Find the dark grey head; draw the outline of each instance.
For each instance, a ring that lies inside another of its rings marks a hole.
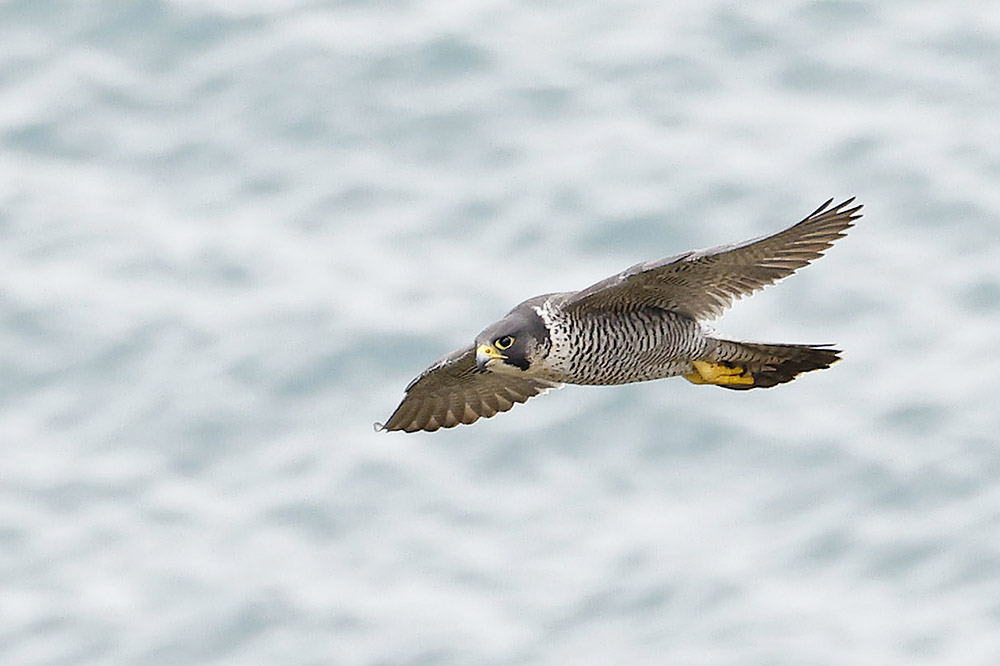
[[[528,371],[533,362],[546,354],[550,345],[549,334],[542,320],[529,303],[533,303],[536,298],[516,306],[511,312],[502,319],[483,330],[475,339],[477,367],[502,372]]]

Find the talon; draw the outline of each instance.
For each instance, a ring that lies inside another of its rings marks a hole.
[[[685,379],[695,384],[732,385],[753,385],[755,381],[751,373],[740,366],[731,366],[720,363],[714,363],[702,361],[693,361],[695,372],[685,375]]]

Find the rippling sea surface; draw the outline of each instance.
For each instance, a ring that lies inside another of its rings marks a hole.
[[[1000,15],[993,3],[807,1],[748,3],[217,0],[46,2],[0,1],[0,531],[0,662],[6,665],[379,664],[993,665],[1000,654],[1000,359]],[[375,433],[414,375],[531,295],[583,287],[636,262],[779,231],[832,196],[863,201],[865,217],[826,257],[791,279],[737,306],[717,325],[724,334],[768,341],[838,343],[845,362],[770,391],[732,392],[671,380],[612,388],[568,387],[474,426],[417,435]]]

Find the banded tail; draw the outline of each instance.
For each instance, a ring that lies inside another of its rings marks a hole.
[[[684,377],[696,384],[712,384],[735,390],[746,390],[754,388],[766,388],[792,381],[802,373],[828,368],[839,360],[840,351],[827,345],[771,344],[719,340],[718,345],[707,359],[693,361],[695,371]]]

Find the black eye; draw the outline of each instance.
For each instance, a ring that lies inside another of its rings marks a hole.
[[[504,336],[495,340],[495,345],[498,350],[505,350],[509,348],[514,344],[515,338],[511,336]]]

